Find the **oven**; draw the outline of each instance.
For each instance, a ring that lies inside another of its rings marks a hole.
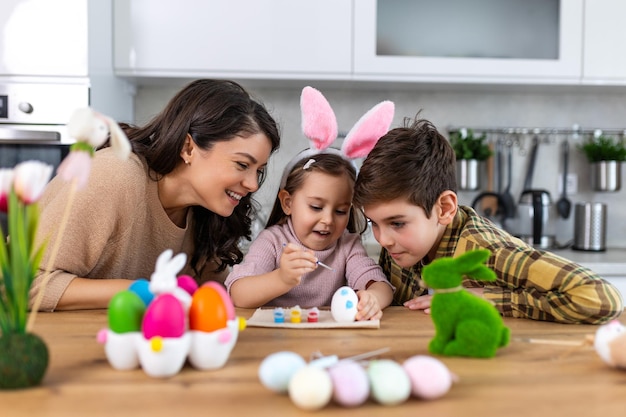
[[[0,83],[0,168],[11,168],[23,161],[36,159],[52,165],[56,168],[69,151],[69,147],[75,141],[67,135],[66,125],[75,109],[89,106],[89,86],[82,84],[22,83]],[[3,212],[0,216],[0,223],[6,232],[6,216]]]

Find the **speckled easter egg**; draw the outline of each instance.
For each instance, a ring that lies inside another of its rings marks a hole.
[[[143,336],[147,339],[157,336],[165,338],[175,338],[180,337],[185,333],[186,317],[184,308],[178,299],[172,294],[166,293],[157,296],[148,307],[143,318],[142,327]]]
[[[328,372],[332,382],[333,388],[333,400],[344,407],[355,407],[362,404],[368,399],[370,391],[368,377],[364,368],[359,364],[351,360],[342,360],[335,365],[329,368]]]
[[[191,305],[189,311],[189,326],[191,330],[209,332],[225,328],[228,320],[234,320],[236,317],[233,303],[225,289],[219,284],[215,282],[207,282],[195,291],[192,297]]]
[[[372,396],[379,403],[385,405],[397,405],[407,400],[411,393],[411,383],[409,378],[402,366],[393,360],[385,359],[371,361],[367,370]]]
[[[317,410],[322,408],[330,402],[332,395],[332,382],[327,370],[312,366],[305,366],[295,373],[290,380],[288,387],[288,394],[293,403],[298,407],[305,410]]]
[[[331,300],[331,314],[336,322],[354,322],[357,312],[358,297],[353,289],[347,286],[343,286],[336,290]]]
[[[109,328],[112,332],[119,333],[136,332],[140,331],[144,314],[146,310],[146,306],[142,300],[135,292],[128,290],[124,290],[115,294],[109,302],[107,314],[108,318]]]
[[[422,399],[436,399],[446,394],[452,385],[453,380],[452,375],[448,368],[439,360],[435,358],[423,355],[417,355],[407,359],[402,365],[411,382],[411,390],[413,395]]]
[[[280,351],[268,355],[260,364],[258,372],[258,376],[262,384],[267,388],[278,393],[287,393],[289,382],[294,374],[306,365],[305,360],[299,355],[293,352],[287,351]]]

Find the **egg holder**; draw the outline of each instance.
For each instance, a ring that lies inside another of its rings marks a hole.
[[[236,343],[240,331],[245,328],[245,319],[236,316],[233,303],[223,286],[215,282],[208,282],[199,287],[193,278],[187,275],[175,276],[185,262],[180,262],[182,254],[177,255],[178,261],[175,270],[163,275],[158,266],[171,261],[171,251],[165,251],[157,261],[157,269],[149,281],[142,279],[135,280],[128,289],[116,293],[109,303],[107,314],[109,327],[98,331],[97,341],[104,345],[105,354],[110,365],[116,370],[131,370],[141,367],[148,376],[159,378],[170,377],[180,372],[187,360],[197,370],[214,370],[223,367]]]
[[[280,351],[269,355],[261,362],[258,372],[259,381],[271,391],[281,394],[287,394],[295,405],[304,410],[313,411],[322,409],[332,401],[340,406],[352,408],[362,405],[370,398],[381,405],[391,406],[406,402],[411,396],[424,400],[433,400],[444,396],[458,379],[442,362],[435,358],[425,355],[415,355],[400,364],[390,359],[377,359],[366,362],[360,360],[366,357],[376,356],[378,351],[339,360],[337,356],[326,356],[315,359],[308,363],[298,354],[288,351]]]

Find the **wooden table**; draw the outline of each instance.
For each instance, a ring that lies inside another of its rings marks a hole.
[[[38,316],[35,330],[47,343],[51,356],[50,365],[42,386],[25,390],[0,392],[0,416],[149,416],[153,417],[230,416],[352,415],[359,416],[464,416],[473,417],[496,416],[623,416],[626,412],[626,372],[610,368],[601,361],[592,347],[574,347],[550,344],[537,344],[519,340],[530,338],[577,342],[594,333],[598,327],[587,325],[565,325],[520,319],[507,319],[506,324],[512,329],[513,342],[491,359],[439,357],[460,379],[445,397],[432,401],[425,401],[412,398],[398,406],[383,406],[371,401],[355,409],[347,409],[331,404],[316,413],[299,410],[287,396],[270,392],[258,381],[257,372],[261,360],[271,353],[287,349],[308,358],[314,351],[346,357],[385,347],[392,349],[381,357],[401,362],[413,355],[428,354],[427,346],[434,333],[430,316],[400,307],[386,308],[380,329],[341,330],[314,330],[259,328],[248,328],[242,332],[229,360],[221,370],[199,371],[187,365],[180,373],[169,379],[152,379],[141,370],[116,371],[107,363],[102,346],[96,342],[96,333],[106,325],[106,311],[88,311],[43,313]],[[238,310],[238,316],[249,318],[252,310]]]

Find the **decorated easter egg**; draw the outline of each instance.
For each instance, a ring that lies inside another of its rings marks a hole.
[[[358,298],[354,290],[346,285],[338,289],[334,294],[331,301],[331,314],[336,322],[350,322],[354,321],[357,313]]]
[[[184,309],[179,300],[173,294],[164,293],[156,297],[148,307],[143,318],[142,331],[145,338],[148,339],[158,336],[165,338],[174,338],[181,337],[185,332],[186,317]]]
[[[446,366],[439,360],[435,358],[423,355],[417,355],[407,359],[402,365],[411,382],[411,391],[414,396],[423,399],[436,399],[446,394],[449,390],[453,381],[453,376]]]
[[[150,304],[154,297],[154,294],[150,291],[149,286],[149,281],[143,278],[141,278],[136,280],[129,286],[129,290],[136,293],[143,301],[146,306]]]
[[[210,332],[227,327],[227,321],[236,319],[235,312],[233,303],[225,289],[219,284],[215,282],[207,282],[195,291],[192,297],[191,305],[189,311],[189,325],[191,330],[207,332]]]
[[[181,275],[177,277],[177,286],[185,290],[188,294],[193,295],[196,290],[198,289],[198,285],[194,279],[194,278],[188,275]]]
[[[293,403],[300,408],[306,410],[317,410],[322,408],[330,402],[332,395],[332,382],[328,372],[324,369],[313,366],[305,366],[296,372],[292,377],[288,385],[288,394]]]
[[[333,400],[339,404],[346,407],[354,407],[363,404],[367,399],[370,393],[368,376],[364,368],[356,362],[351,360],[341,360],[336,365],[329,368],[328,372],[332,382],[333,388]]]
[[[260,364],[258,372],[258,376],[263,386],[277,393],[287,393],[289,382],[294,374],[306,365],[305,360],[299,355],[293,352],[287,351],[280,351],[268,355]]]
[[[144,314],[146,310],[146,306],[142,300],[135,292],[128,290],[124,290],[115,294],[109,302],[107,314],[108,316],[109,329],[116,333],[136,332],[140,331]]]
[[[408,376],[400,364],[390,359],[383,359],[370,362],[367,370],[372,396],[379,403],[385,405],[397,405],[407,400],[411,393],[411,383]]]
[[[612,352],[611,345],[613,341],[626,335],[626,326],[622,325],[618,320],[612,320],[607,323],[599,326],[595,334],[594,341],[594,348],[601,359],[607,364],[611,366],[625,367],[625,364],[618,364]]]

